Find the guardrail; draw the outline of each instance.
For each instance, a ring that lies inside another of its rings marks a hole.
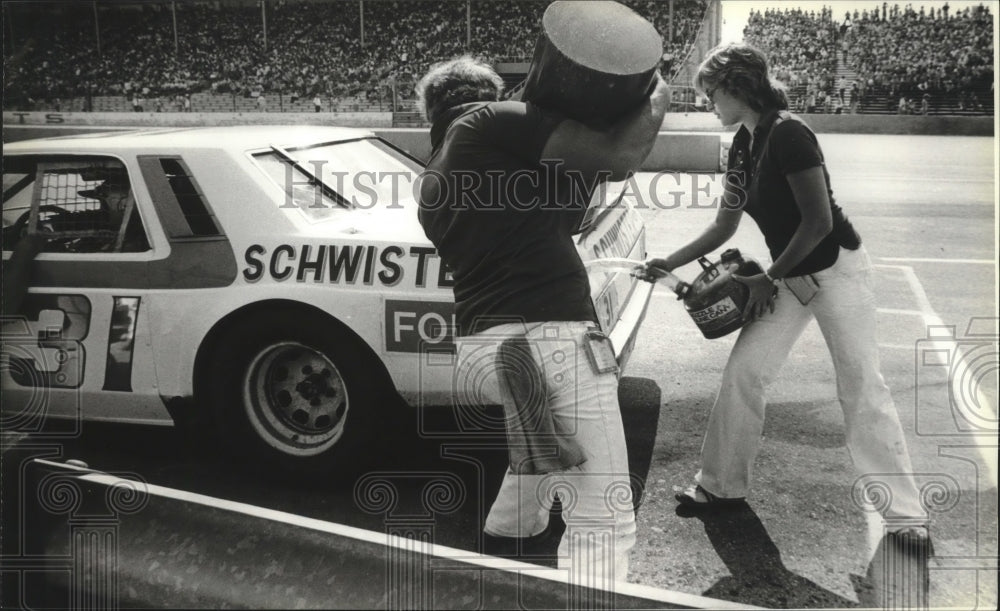
[[[748,609],[756,607],[619,581],[614,592],[573,586],[562,571],[433,544],[420,524],[387,525],[387,532],[370,531],[150,484],[134,479],[90,470],[84,465],[33,459],[24,466],[19,516],[29,522],[19,526],[21,556],[4,555],[5,571],[17,571],[19,579],[6,582],[19,590],[4,592],[4,599],[27,607],[170,608],[534,608],[557,609],[589,608],[648,609],[683,608]]]

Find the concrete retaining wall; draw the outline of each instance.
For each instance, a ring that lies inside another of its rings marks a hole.
[[[245,124],[311,124],[379,128],[392,127],[392,114],[387,112],[361,112],[325,113],[302,112],[276,113],[152,113],[16,112],[4,111],[3,125],[53,125],[150,126],[232,125]],[[961,135],[994,136],[994,117],[885,115],[845,115],[811,114],[801,116],[818,133],[898,134],[907,135]],[[667,113],[661,130],[665,132],[726,132],[712,113]]]
[[[866,115],[809,114],[800,116],[816,133],[888,134],[911,135],[945,135],[994,136],[994,116],[967,117],[963,116]],[[663,130],[693,132],[722,132],[717,118],[711,113],[670,113],[664,119]]]
[[[721,140],[727,135],[716,133],[660,132],[654,147],[641,168],[645,171],[675,170],[680,171],[717,171],[719,167]],[[429,131],[425,129],[400,129],[374,129],[376,134],[421,160],[425,160],[429,157],[431,149]]]
[[[29,113],[34,116],[15,116],[11,113],[4,113],[3,142],[11,142],[34,138],[45,138],[152,126],[142,121],[150,115],[156,126],[165,126],[164,119],[178,117],[175,126],[193,126],[199,124],[192,120],[199,113],[69,113],[58,116],[74,118],[82,114],[108,117],[104,122],[93,120],[85,124],[72,124],[68,121],[45,123],[45,113]],[[641,169],[647,171],[700,171],[713,172],[719,170],[720,148],[723,141],[728,142],[730,134],[720,133],[661,132],[653,148]],[[429,157],[431,148],[429,130],[425,128],[390,128],[366,125],[377,134],[418,159],[425,160]],[[270,119],[295,118],[295,114],[253,114],[229,116],[227,122],[212,122],[217,125],[255,124],[248,121],[240,121],[241,117],[271,123]],[[351,125],[339,121],[338,125]],[[317,115],[308,115],[311,119]]]
[[[222,125],[272,125],[289,124],[332,125],[354,127],[392,127],[392,112],[298,113],[277,113],[257,112],[235,113],[184,113],[168,112],[158,113],[150,112],[136,113],[104,112],[14,112],[4,111],[3,116],[3,126],[26,125],[37,125],[159,127],[217,126]]]
[[[392,113],[41,113],[3,112],[3,141],[8,142],[19,140],[136,127],[274,124],[304,124],[366,127],[422,161],[430,155],[429,129],[425,128],[392,128]],[[722,153],[731,140],[733,130],[722,131],[715,116],[709,113],[669,113],[653,149],[641,168],[645,171],[720,171]],[[817,133],[899,134],[993,136],[994,117],[939,117],[872,115],[808,115],[804,118]]]

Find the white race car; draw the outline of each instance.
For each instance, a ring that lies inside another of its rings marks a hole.
[[[16,311],[4,312],[2,377],[4,429],[34,430],[51,419],[169,423],[201,413],[249,456],[298,469],[334,469],[370,439],[391,398],[400,397],[413,406],[450,405],[455,401],[451,369],[453,316],[451,278],[418,223],[413,188],[422,164],[368,131],[333,127],[244,126],[120,132],[25,141],[3,147],[3,257],[6,276],[12,253],[26,235],[44,235],[44,248],[29,266],[27,287],[7,287]],[[629,197],[608,188],[596,197],[577,242],[584,260],[614,257],[645,258],[644,226]],[[590,278],[596,309],[624,367],[653,288],[623,272],[594,271]]]

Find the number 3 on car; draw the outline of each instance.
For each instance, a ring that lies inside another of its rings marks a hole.
[[[421,351],[454,351],[451,278],[417,223],[414,189],[422,164],[369,132],[342,128],[261,126],[126,132],[20,142],[4,147],[3,247],[6,302],[13,306],[3,317],[3,419],[5,428],[34,429],[53,418],[203,426],[219,431],[232,448],[256,464],[305,472],[349,471],[400,398],[410,405],[453,404],[451,371],[447,368],[421,369]],[[596,197],[577,247],[585,259],[609,256],[644,258],[644,228],[628,197],[610,189]],[[595,272],[590,278],[596,310],[623,366],[645,312],[652,286],[620,273]],[[42,244],[36,258],[13,255],[29,236]],[[25,278],[18,287],[6,278]]]

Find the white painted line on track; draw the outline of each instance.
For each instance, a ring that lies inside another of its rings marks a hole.
[[[441,558],[460,561],[482,568],[526,573],[539,578],[560,583],[570,583],[569,570],[549,568],[518,561],[486,555],[433,543],[412,540],[388,533],[372,531],[328,521],[316,519],[248,504],[123,478],[81,467],[44,459],[34,459],[39,464],[80,473],[80,479],[111,487],[121,486],[126,490],[137,490],[150,496],[158,496],[242,514],[257,518],[274,521],[411,552],[417,552]],[[681,606],[706,609],[761,609],[759,607],[617,580],[612,587],[619,594]]]
[[[914,351],[916,348],[915,344],[906,344],[884,343],[878,343],[879,348],[891,349],[900,350],[910,351]]]
[[[924,312],[916,310],[901,309],[887,308],[878,308],[877,312],[881,314],[900,315],[907,315],[923,317],[924,316]]]
[[[992,436],[985,439],[976,435],[976,444],[987,470],[992,486],[997,487],[997,461],[996,446],[984,446],[986,440],[996,440],[996,431],[989,431],[989,425],[996,426],[997,418],[997,406],[991,403],[989,398],[978,384],[974,384],[977,404],[992,412],[991,422],[982,423],[982,419],[975,414],[977,405],[967,405],[965,401],[966,394],[960,385],[970,377],[970,369],[966,356],[956,340],[955,328],[945,324],[933,308],[923,286],[912,267],[903,265],[881,265],[877,264],[873,267],[899,271],[908,283],[921,311],[927,332],[928,344],[933,344],[935,350],[926,355],[939,360],[942,364],[946,364],[947,355],[954,355],[948,377],[950,388],[960,415],[968,422],[981,426],[985,423],[983,434]]]
[[[917,301],[921,314],[924,318],[925,322],[928,326],[944,326],[943,320],[939,317],[931,305],[926,293],[912,267],[900,265],[873,265],[877,268],[891,269],[899,271],[903,274],[904,278],[910,286],[912,292]]]
[[[906,263],[935,263],[958,264],[976,264],[997,265],[997,260],[988,259],[945,258],[915,258],[893,257],[877,257],[876,259],[880,261]]]
[[[907,183],[916,182],[924,182],[936,185],[948,184],[979,185],[994,185],[993,180],[977,178],[965,178],[961,177],[947,178],[934,176],[924,177],[908,176],[910,177],[894,176],[878,176],[868,177],[854,176],[853,179],[857,181],[867,180],[893,182],[895,181]],[[927,202],[922,205],[940,205],[940,202]],[[846,188],[840,188],[837,192],[848,191]]]

